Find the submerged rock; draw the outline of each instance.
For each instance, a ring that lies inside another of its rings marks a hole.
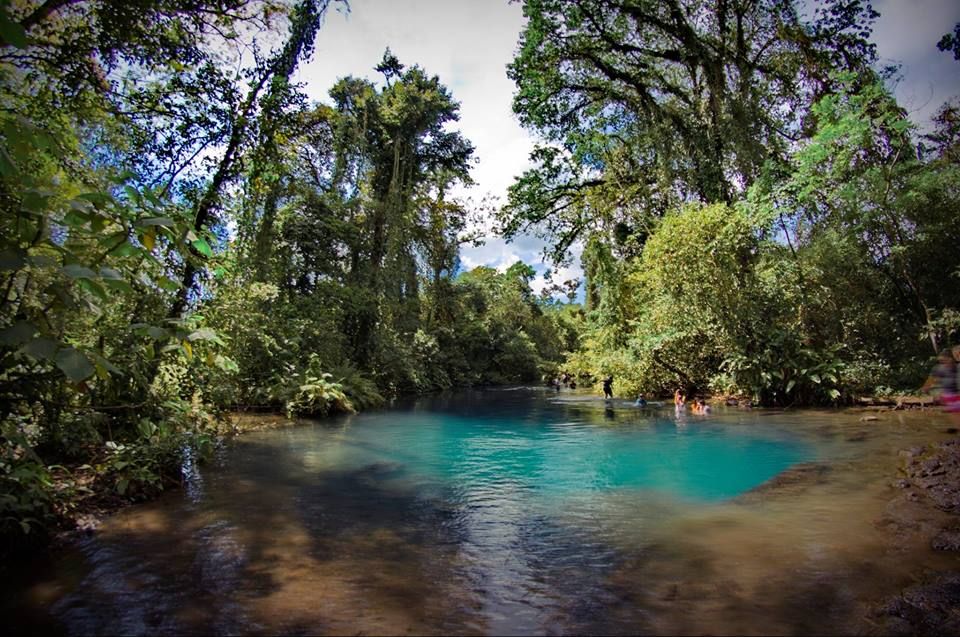
[[[743,502],[752,500],[784,490],[793,490],[804,489],[810,486],[825,483],[827,474],[833,469],[829,464],[808,462],[795,465],[739,496],[734,500]]]

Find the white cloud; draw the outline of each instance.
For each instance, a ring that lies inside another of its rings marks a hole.
[[[926,128],[932,116],[947,99],[960,94],[960,62],[954,60],[951,53],[938,51],[936,44],[944,34],[953,31],[954,25],[960,22],[960,4],[954,0],[879,0],[874,5],[880,16],[875,25],[873,36],[882,63],[900,64],[902,77],[895,87],[895,94],[898,100],[908,111],[912,120],[922,128]]]

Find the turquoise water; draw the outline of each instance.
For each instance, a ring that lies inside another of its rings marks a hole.
[[[672,407],[638,409],[626,400],[606,402],[589,394],[522,389],[461,392],[400,403],[388,409],[241,436],[220,448],[214,461],[191,475],[184,489],[117,514],[96,534],[75,543],[47,569],[36,568],[38,583],[7,611],[23,627],[70,634],[237,633],[420,634],[626,634],[685,631],[687,613],[657,610],[685,582],[689,589],[708,576],[718,581],[709,596],[734,595],[715,604],[733,615],[726,629],[735,630],[756,605],[723,580],[724,568],[711,569],[706,550],[737,550],[743,540],[735,536],[700,548],[675,538],[674,525],[713,510],[723,520],[693,532],[694,539],[738,523],[729,511],[737,497],[795,464],[819,460],[838,452],[814,420],[727,410],[709,416],[675,413]],[[811,605],[786,600],[768,612],[770,618],[790,613],[790,630],[807,628]],[[808,531],[804,541],[823,542],[833,531]]]
[[[727,418],[676,413],[673,408],[636,408],[626,401],[607,402],[568,394],[556,396],[535,390],[487,391],[460,400],[426,399],[411,407],[355,417],[312,458],[328,469],[378,463],[394,472],[393,478],[417,483],[420,487],[451,488],[467,493],[496,484],[522,490],[528,498],[559,497],[624,489],[655,492],[696,501],[711,502],[733,497],[758,485],[796,463],[815,459],[815,450],[785,430],[739,424]]]

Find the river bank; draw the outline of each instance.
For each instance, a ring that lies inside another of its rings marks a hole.
[[[932,550],[955,555],[955,569],[921,574],[919,581],[875,608],[873,612],[879,634],[900,635],[960,635],[960,439],[919,446],[900,451],[903,459],[902,474],[892,484],[900,492],[892,498],[883,517],[878,521],[884,529],[902,542],[913,541],[928,544]]]
[[[82,464],[61,464],[53,467],[51,473],[54,490],[65,495],[56,512],[56,518],[49,540],[53,546],[70,542],[78,536],[91,534],[100,526],[105,518],[125,508],[156,498],[166,491],[183,487],[193,469],[186,466],[181,467],[178,480],[167,476],[163,482],[163,488],[147,494],[131,497],[118,493],[114,483],[105,479],[102,470],[98,470],[97,462],[86,462]],[[216,421],[214,432],[217,444],[222,444],[231,438],[249,433],[295,426],[306,421],[298,419],[291,419],[278,412],[229,412]],[[43,540],[33,545],[35,549],[43,549]]]

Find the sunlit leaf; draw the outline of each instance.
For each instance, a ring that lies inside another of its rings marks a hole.
[[[126,280],[120,279],[106,279],[102,282],[109,288],[127,293],[134,293],[134,288]]]
[[[124,191],[130,200],[138,204],[141,202],[140,193],[133,187],[129,185],[124,185]]]
[[[181,284],[180,283],[171,279],[167,277],[161,277],[156,280],[156,285],[162,289],[168,291],[175,291],[181,288]]]
[[[154,228],[150,228],[142,234],[141,233],[140,238],[141,242],[148,251],[152,251],[154,249],[156,237],[156,232]]]
[[[215,331],[209,328],[202,328],[193,332],[188,335],[188,340],[192,341],[203,340],[216,342],[222,344],[221,340]]]
[[[100,205],[106,205],[112,201],[112,197],[107,193],[96,191],[84,193],[77,196],[77,199],[89,201],[92,203]]]
[[[90,215],[86,212],[75,210],[71,210],[62,219],[63,224],[68,226],[77,228],[85,225],[90,222]]]
[[[123,375],[122,371],[103,356],[96,352],[91,352],[90,356],[98,370],[98,376],[101,369],[110,374],[119,375]]]
[[[128,240],[124,239],[125,240],[109,251],[110,256],[118,256],[123,257],[136,255],[140,252],[137,247],[130,243]]]
[[[109,298],[104,287],[95,281],[84,278],[78,280],[78,285],[85,290],[97,297],[103,301],[107,301]]]
[[[203,238],[198,238],[192,242],[193,247],[200,253],[209,258],[213,258],[213,253],[211,248],[207,242]]]

